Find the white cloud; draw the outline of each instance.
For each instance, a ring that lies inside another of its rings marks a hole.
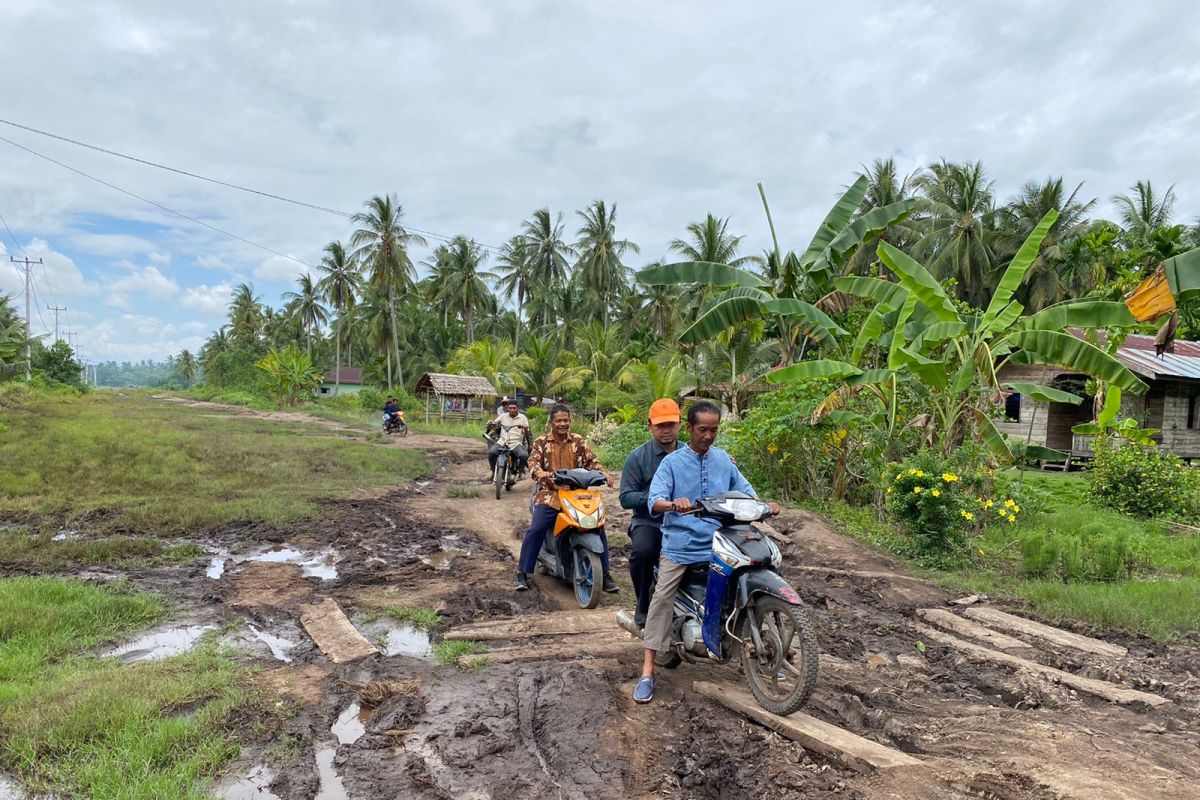
[[[233,293],[233,286],[228,283],[221,283],[213,286],[203,285],[186,288],[181,299],[181,305],[205,314],[215,314],[223,312],[226,308]]]
[[[0,242],[0,294],[10,293],[16,296],[23,296],[25,283],[24,270],[11,262],[9,258],[10,254],[19,258],[42,259],[43,264],[32,266],[32,278],[35,290],[48,298],[58,299],[60,292],[78,295],[94,295],[98,286],[86,280],[72,258],[50,248],[45,240],[34,238],[22,250],[8,249]]]
[[[292,259],[272,255],[257,265],[253,271],[253,276],[259,280],[290,283],[302,273],[311,271],[305,266]]]
[[[130,295],[145,295],[160,300],[169,298],[178,294],[180,290],[178,284],[172,279],[164,275],[153,265],[143,267],[135,267],[126,275],[111,281],[107,285],[111,300],[121,304],[128,302]]]

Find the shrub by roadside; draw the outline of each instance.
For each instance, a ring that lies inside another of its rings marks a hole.
[[[1188,520],[1194,519],[1200,506],[1200,471],[1189,468],[1181,459],[1157,447],[1141,447],[1134,443],[1097,442],[1095,460],[1090,475],[1090,496],[1102,505],[1138,517],[1168,516]]]

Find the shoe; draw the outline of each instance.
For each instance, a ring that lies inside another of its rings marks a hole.
[[[526,591],[530,589],[530,586],[527,574],[519,572],[517,575],[515,582],[515,591]]]
[[[610,574],[605,574],[603,577],[603,590],[608,593],[615,593],[619,592],[619,588]]]
[[[651,702],[654,696],[655,680],[653,677],[647,677],[643,676],[639,681],[633,693],[633,697],[636,703],[643,704]]]
[[[644,629],[646,622],[646,614],[639,611],[640,612],[635,612],[634,619],[635,625],[640,629]]]

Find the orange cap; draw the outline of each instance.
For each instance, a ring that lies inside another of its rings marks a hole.
[[[658,424],[668,422],[681,422],[681,414],[678,404],[674,400],[667,398],[663,398],[655,401],[651,406],[649,410],[649,420],[651,424]]]

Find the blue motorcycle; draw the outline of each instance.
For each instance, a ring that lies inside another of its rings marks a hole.
[[[683,661],[713,660],[724,662],[739,659],[750,689],[759,704],[773,714],[788,715],[802,707],[815,687],[818,668],[818,652],[815,631],[796,591],[778,574],[783,555],[766,534],[752,524],[771,516],[770,506],[742,492],[728,492],[695,501],[695,511],[687,512],[717,524],[710,563],[692,567],[681,584],[675,597],[671,651],[658,653],[658,665],[674,669]],[[621,626],[641,637],[641,632],[625,611],[617,615]]]

